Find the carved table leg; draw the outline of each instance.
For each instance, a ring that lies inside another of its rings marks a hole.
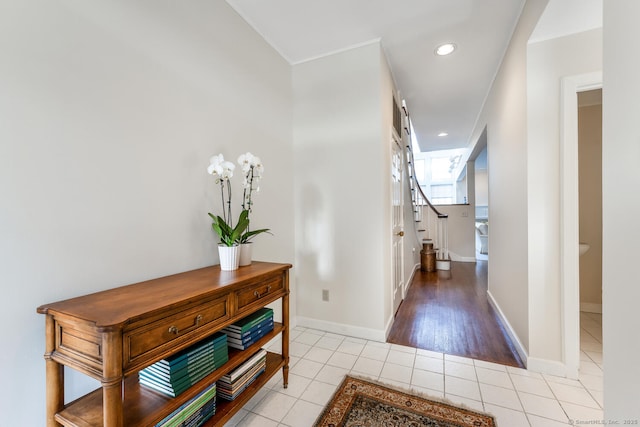
[[[103,362],[103,378],[102,382],[103,396],[103,413],[104,427],[123,427],[124,423],[123,418],[123,389],[122,358],[122,343],[120,333],[112,332],[103,334],[103,349],[104,353]]]
[[[283,374],[283,382],[284,388],[288,388],[289,360],[289,292],[288,271],[285,274],[285,286],[286,292],[282,300],[283,329],[282,344],[282,355],[284,359]]]
[[[45,321],[46,347],[44,357],[46,361],[46,423],[47,427],[59,427],[60,425],[54,418],[55,414],[62,410],[64,405],[64,366],[52,360],[52,355],[55,349],[55,322],[52,316],[47,315]]]

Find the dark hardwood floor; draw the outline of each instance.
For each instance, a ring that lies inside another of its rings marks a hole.
[[[450,277],[446,279],[441,273],[417,271],[405,299],[399,308],[392,328],[387,341],[392,343],[518,367],[524,367],[521,360],[497,315],[487,298],[487,261],[479,261],[475,263],[466,263],[452,262]]]

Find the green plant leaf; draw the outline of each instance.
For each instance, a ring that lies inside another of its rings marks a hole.
[[[249,220],[248,216],[249,212],[247,210],[243,210],[239,216],[238,221],[236,225],[230,233],[230,239],[235,242],[239,242],[242,235],[245,230],[249,224]]]
[[[213,215],[210,212],[209,215],[212,219],[212,229],[218,234],[221,243],[227,246],[232,246],[237,243],[239,243],[242,235],[249,225],[249,213],[247,210],[243,210],[238,219],[236,226],[232,228],[229,224],[226,223],[222,217]]]
[[[246,232],[242,235],[240,239],[241,243],[245,243],[249,241],[254,237],[262,233],[267,233],[272,235],[274,234],[270,232],[270,229],[256,229],[258,230],[254,230]]]
[[[232,232],[231,228],[220,216],[216,216],[210,213],[208,214],[212,219],[212,228],[220,238],[220,243],[227,246],[231,246],[235,243],[235,239],[230,238]]]

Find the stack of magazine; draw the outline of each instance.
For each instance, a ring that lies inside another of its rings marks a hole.
[[[237,368],[222,377],[217,383],[217,393],[219,397],[228,400],[234,400],[243,391],[261,374],[266,370],[266,357],[267,353],[264,349],[260,349],[257,353]]]
[[[241,350],[245,350],[269,332],[273,330],[274,326],[273,315],[273,310],[265,307],[234,323],[221,330],[227,335],[228,346],[234,348]]]
[[[159,361],[139,372],[139,380],[140,384],[172,397],[177,396],[205,377],[228,361],[227,336],[223,333],[218,333],[174,355]]]
[[[216,408],[216,384],[214,383],[195,397],[183,405],[161,421],[155,427],[199,427],[215,414]]]

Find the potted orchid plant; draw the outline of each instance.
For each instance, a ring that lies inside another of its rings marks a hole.
[[[223,154],[219,154],[211,157],[209,166],[207,171],[216,178],[216,184],[219,184],[221,193],[223,216],[215,215],[209,212],[208,214],[212,219],[212,228],[220,238],[220,242],[218,246],[221,270],[234,270],[238,268],[239,264],[239,243],[240,237],[249,225],[249,221],[248,216],[249,212],[243,209],[235,226],[233,224],[231,205],[231,186],[230,179],[236,166],[232,163],[224,160]]]
[[[242,265],[249,265],[251,261],[251,239],[260,233],[269,233],[269,229],[262,229],[250,230],[249,226],[250,222],[249,217],[253,203],[252,196],[254,191],[259,191],[259,184],[264,168],[259,158],[248,152],[237,158],[244,174],[242,210],[235,225],[233,223],[231,204],[231,181],[235,167],[232,162],[225,161],[223,155],[219,154],[211,157],[208,172],[216,178],[216,184],[220,185],[221,196],[223,212],[221,216],[208,213],[212,220],[212,228],[220,238],[219,249],[221,270],[233,270]]]
[[[264,167],[259,157],[249,152],[240,155],[237,161],[241,168],[244,174],[243,185],[243,195],[242,210],[250,213],[252,212],[253,202],[252,196],[254,191],[258,192],[261,178],[264,171]],[[248,225],[240,238],[241,249],[240,250],[240,266],[251,264],[251,255],[252,249],[251,240],[256,236],[263,233],[270,233],[270,229],[266,228],[262,229],[251,230]]]

